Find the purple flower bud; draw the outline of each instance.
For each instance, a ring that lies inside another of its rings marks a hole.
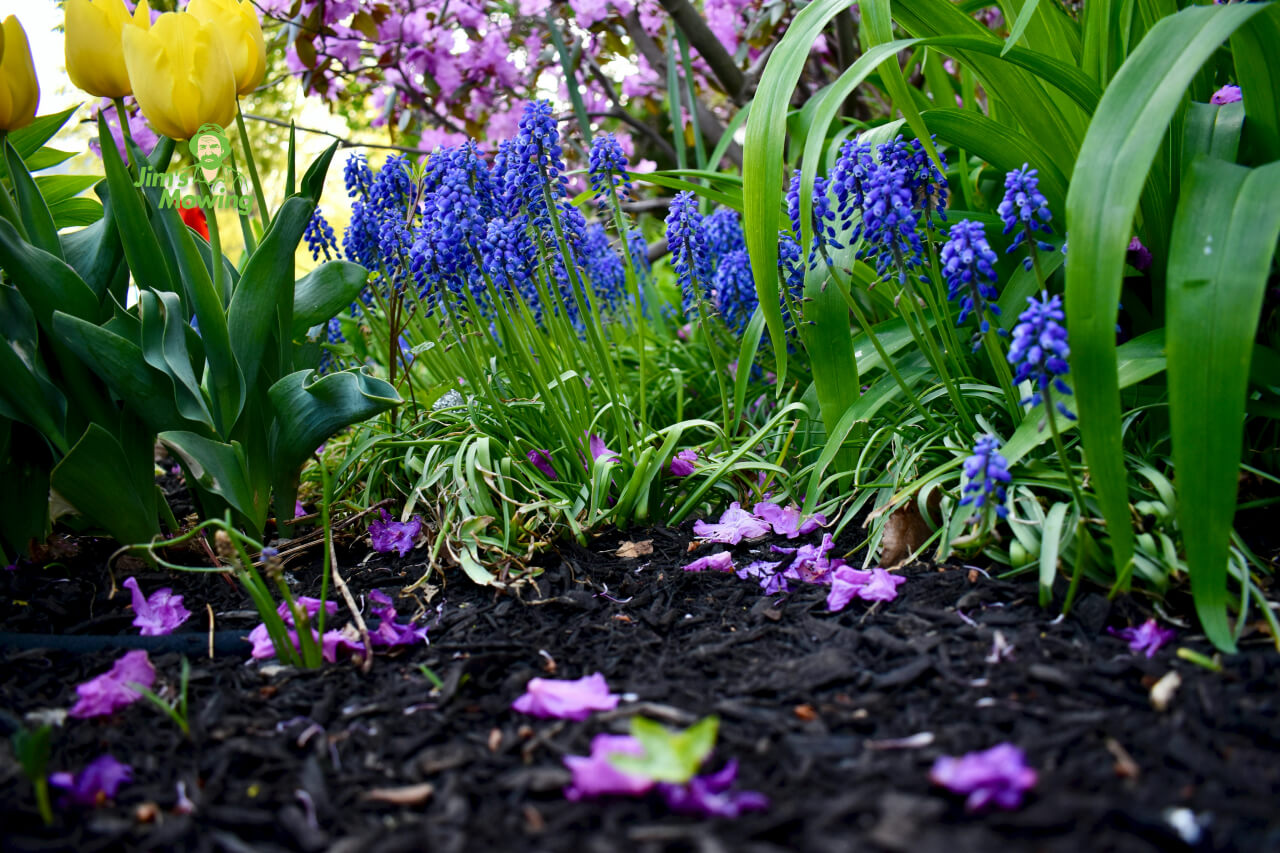
[[[696,470],[697,455],[696,451],[689,449],[684,449],[675,454],[669,466],[669,472],[676,477],[685,477],[690,475]]]
[[[1222,105],[1242,101],[1242,94],[1240,86],[1232,84],[1227,84],[1218,90],[1211,96],[1210,103],[1217,105]]]
[[[540,471],[546,476],[553,480],[559,479],[558,474],[553,466],[551,457],[548,451],[539,449],[532,449],[526,454],[526,458]]]
[[[1137,236],[1133,236],[1127,248],[1126,261],[1137,270],[1145,272],[1150,268],[1152,261],[1152,257],[1151,253],[1141,242]]]

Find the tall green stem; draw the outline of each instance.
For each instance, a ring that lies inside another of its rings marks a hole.
[[[264,233],[268,228],[270,217],[261,183],[252,152],[247,131],[239,101],[237,96],[236,118],[241,144],[245,154],[247,165],[259,208],[259,216]]]

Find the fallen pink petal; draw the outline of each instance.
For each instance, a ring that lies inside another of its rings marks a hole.
[[[597,673],[575,680],[559,680],[536,678],[530,680],[523,695],[516,699],[511,707],[516,711],[538,717],[574,720],[584,720],[594,712],[614,710],[622,697],[611,693],[603,674]]]
[[[980,811],[990,806],[996,806],[1003,809],[1014,809],[1021,805],[1024,795],[1037,784],[1037,772],[1027,765],[1024,752],[1013,744],[1003,743],[984,751],[967,753],[961,757],[941,756],[937,758],[930,772],[931,782],[958,794],[967,795],[966,810],[972,812]]]
[[[109,754],[104,754],[95,759],[77,773],[57,772],[49,775],[48,782],[50,786],[63,792],[62,804],[89,808],[101,806],[113,798],[122,786],[134,779],[133,768],[119,761]]]
[[[371,602],[370,612],[380,620],[378,627],[370,632],[370,639],[374,646],[394,647],[428,643],[426,626],[414,625],[412,620],[408,623],[402,624],[397,622],[397,611],[391,598],[381,591],[375,589],[368,594]]]
[[[678,452],[673,458],[669,466],[669,472],[676,477],[685,477],[691,475],[696,470],[697,454],[695,450],[687,449]]]
[[[802,517],[800,509],[794,506],[782,507],[772,502],[761,502],[754,506],[753,511],[756,516],[770,525],[774,533],[793,539],[813,532],[828,523],[826,517],[819,512],[807,518]]]
[[[660,783],[656,788],[670,809],[676,812],[704,817],[734,819],[747,812],[766,810],[769,806],[769,799],[760,792],[731,789],[737,775],[738,764],[736,760],[730,760],[721,771],[711,775],[696,776],[684,784]]]
[[[769,525],[742,508],[738,502],[733,502],[717,523],[709,523],[699,520],[694,523],[693,530],[695,536],[708,541],[736,545],[746,539],[755,539],[767,535],[770,530]]]
[[[571,801],[606,796],[636,796],[645,794],[655,786],[654,780],[644,776],[624,772],[616,768],[609,760],[610,756],[623,755],[642,757],[646,752],[638,740],[628,735],[598,734],[593,738],[589,756],[567,755],[562,761],[572,774],[572,783],[564,789],[565,796]]]
[[[110,715],[140,698],[141,694],[128,685],[135,683],[149,689],[154,685],[156,674],[145,650],[133,650],[126,653],[113,664],[112,669],[76,687],[79,700],[68,712],[71,717],[80,718]]]
[[[397,552],[400,557],[405,557],[412,548],[422,529],[422,519],[416,515],[408,522],[394,522],[383,508],[380,520],[376,520],[370,524],[369,531],[373,550],[380,552]]]
[[[140,629],[139,633],[143,636],[154,636],[167,635],[190,618],[191,612],[183,607],[183,595],[174,595],[171,588],[161,588],[148,597],[143,595],[136,578],[130,577],[121,584],[131,591],[132,605],[135,616],[132,624]]]
[[[696,572],[705,571],[717,571],[726,572],[735,570],[732,554],[726,551],[706,556],[695,560],[683,566],[684,571]]]
[[[1150,618],[1137,627],[1129,627],[1118,630],[1108,627],[1108,632],[1128,642],[1130,650],[1136,654],[1143,654],[1148,658],[1153,657],[1157,651],[1176,637],[1176,630],[1161,628],[1155,618]]]

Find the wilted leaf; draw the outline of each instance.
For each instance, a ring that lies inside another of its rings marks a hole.
[[[653,554],[653,540],[633,541],[624,542],[615,552],[616,556],[625,559],[636,559],[641,556]]]
[[[907,563],[911,555],[922,547],[932,533],[930,526],[920,513],[915,500],[911,498],[891,514],[886,521],[882,537],[879,564],[887,569],[898,568]]]

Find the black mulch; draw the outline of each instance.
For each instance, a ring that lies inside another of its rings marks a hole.
[[[54,827],[45,830],[7,744],[0,745],[0,850],[401,851],[565,850],[828,851],[1045,851],[1280,850],[1280,656],[1255,634],[1218,675],[1174,656],[1178,644],[1210,654],[1204,639],[1187,634],[1148,661],[1103,630],[1145,618],[1138,605],[1086,595],[1071,618],[1057,622],[1037,607],[1032,583],[994,581],[964,569],[908,568],[896,602],[827,614],[822,587],[769,598],[733,575],[685,573],[687,532],[649,529],[626,538],[653,541],[653,555],[624,561],[606,552],[625,537],[603,536],[590,551],[573,547],[516,597],[472,586],[458,575],[431,597],[415,592],[431,623],[431,645],[377,660],[368,676],[346,663],[307,673],[245,664],[247,657],[191,658],[193,743],[144,701],[106,720],[69,720],[56,730],[51,770],[75,770],[106,750],[135,767],[136,777],[112,804],[91,812],[59,811]],[[772,797],[772,809],[729,822],[672,816],[657,799],[568,802],[561,756],[586,753],[594,733],[624,730],[635,710],[675,725],[716,713],[722,722],[714,766],[733,756],[741,762],[740,784]],[[126,594],[108,602],[103,571],[54,569],[0,572],[0,631],[132,634]],[[931,786],[926,775],[936,756],[987,748],[1004,740],[1021,746],[1040,773],[1040,785],[1020,810],[968,816],[959,799]],[[0,708],[18,717],[72,705],[75,684],[106,670],[119,652],[0,651]],[[576,677],[596,671],[640,701],[580,723],[535,720],[508,709],[530,676]],[[241,593],[217,576],[142,573],[143,590],[173,584],[196,614],[183,630],[207,631],[209,602],[219,631],[255,625]],[[421,573],[420,560],[370,559],[344,554],[344,572],[357,596],[375,587],[394,593]],[[1152,710],[1148,687],[1172,669],[1183,681],[1166,712]],[[412,806],[369,799],[371,790],[422,785]],[[163,684],[177,680],[178,655],[152,655]],[[1014,647],[1013,660],[988,663],[997,631]],[[883,742],[928,732],[929,746],[888,750]],[[174,814],[179,782],[196,804],[193,814]],[[70,561],[101,566],[105,550]],[[301,588],[314,589],[314,572],[299,571]],[[423,664],[444,683],[434,691]]]

